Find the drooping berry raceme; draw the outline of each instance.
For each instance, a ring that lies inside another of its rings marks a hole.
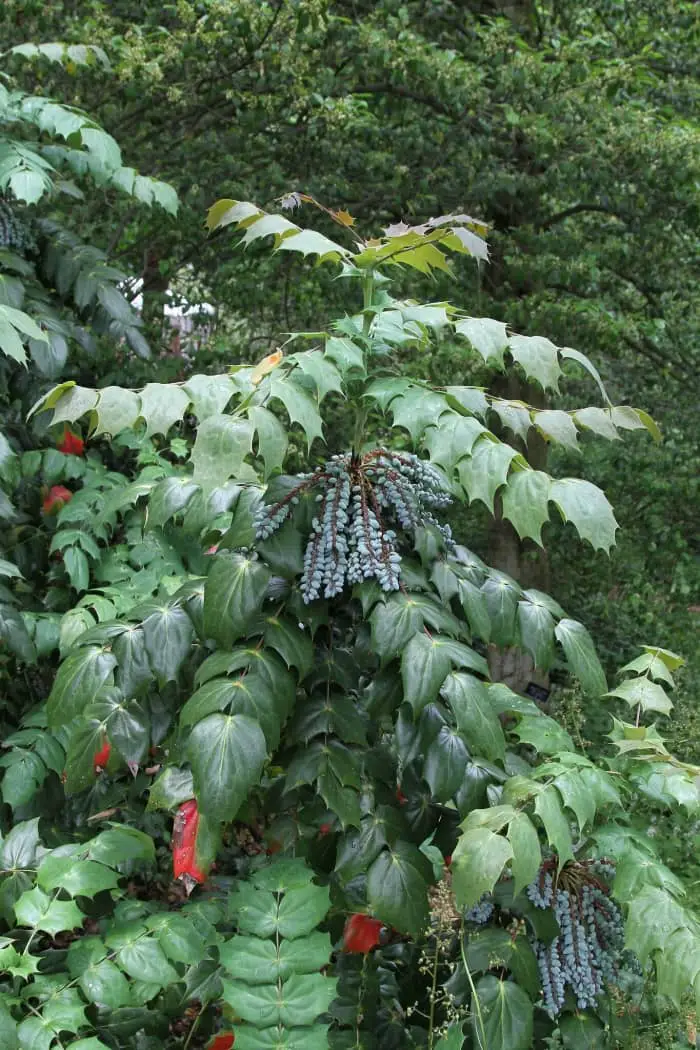
[[[196,800],[192,799],[180,805],[175,816],[172,837],[173,867],[173,874],[175,878],[184,881],[188,887],[204,882],[207,874],[201,870],[197,863],[196,854],[197,834],[199,823],[199,813]]]
[[[624,947],[623,923],[620,910],[610,897],[609,883],[615,872],[615,865],[607,859],[569,862],[557,875],[555,859],[548,859],[542,866],[535,880],[526,889],[527,896],[537,908],[553,908],[560,932],[550,943],[535,942],[534,946],[541,977],[545,1007],[553,1018],[560,1013],[564,1004],[567,985],[571,988],[579,1009],[594,1007],[606,984],[613,982],[618,971]]]
[[[5,200],[0,199],[0,248],[8,248],[23,253],[31,253],[36,252],[38,247],[36,237],[32,228],[32,224],[25,221],[17,207]]]
[[[486,924],[491,917],[494,911],[494,903],[491,894],[485,893],[472,907],[466,910],[464,915],[465,921],[481,925]]]
[[[366,954],[374,948],[382,943],[382,933],[384,926],[381,921],[360,913],[350,915],[345,925],[343,936],[343,948],[344,952]]]
[[[301,588],[304,601],[308,603],[320,597],[332,598],[340,593],[345,585],[374,577],[386,592],[398,589],[401,557],[397,549],[397,533],[391,526],[413,533],[419,526],[432,525],[440,531],[446,543],[452,545],[450,527],[439,525],[430,509],[446,507],[451,501],[440,474],[428,463],[409,453],[397,453],[377,448],[361,457],[353,455],[336,455],[313,474],[300,476],[299,483],[283,499],[263,507],[256,521],[257,540],[266,540],[290,518],[303,493],[318,488],[316,499],[318,505],[305,551]]]

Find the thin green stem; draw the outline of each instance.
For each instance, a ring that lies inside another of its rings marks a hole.
[[[472,1009],[476,1016],[478,1026],[476,1032],[479,1045],[479,1050],[488,1050],[485,1032],[485,1028],[479,1000],[467,960],[464,945],[464,924],[462,923],[460,930],[460,947],[461,957],[471,992],[472,1000]]]
[[[430,995],[429,1016],[428,1043],[428,1050],[433,1050],[435,1036],[434,1025],[436,1002],[438,969],[440,942],[437,933],[435,939],[435,950],[433,960],[433,966],[432,983]]]

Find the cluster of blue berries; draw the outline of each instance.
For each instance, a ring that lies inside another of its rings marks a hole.
[[[21,252],[35,252],[37,248],[37,241],[30,225],[21,218],[10,203],[0,198],[0,248],[9,248]]]
[[[401,558],[397,548],[397,534],[389,524],[411,532],[421,526],[432,525],[438,529],[449,547],[453,546],[450,529],[436,521],[430,510],[447,506],[451,501],[440,475],[430,464],[409,453],[395,453],[377,448],[361,457],[352,454],[335,456],[311,475],[301,475],[297,486],[278,502],[263,506],[255,522],[257,540],[266,540],[287,521],[305,492],[317,486],[320,490],[315,499],[318,505],[305,551],[301,590],[304,601],[308,603],[320,597],[331,598],[339,594],[344,586],[374,577],[385,592],[398,590]]]
[[[526,891],[528,897],[538,908],[553,908],[559,927],[559,933],[548,945],[537,941],[534,946],[541,978],[545,1006],[551,1017],[556,1017],[564,1006],[566,986],[570,986],[579,1009],[594,1007],[605,985],[612,982],[617,974],[624,946],[623,924],[620,910],[610,898],[608,884],[616,872],[612,861],[604,859],[570,862],[557,874],[554,860],[545,861],[536,878]]]
[[[494,903],[491,894],[485,893],[481,897],[472,907],[466,910],[464,915],[465,921],[481,925],[486,924],[494,913]]]

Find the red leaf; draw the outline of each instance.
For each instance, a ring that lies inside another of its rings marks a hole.
[[[111,746],[108,740],[105,739],[105,741],[101,749],[95,753],[93,760],[94,771],[97,773],[106,767],[111,753]]]
[[[209,1045],[208,1050],[231,1050],[235,1042],[235,1034],[232,1032],[223,1032],[215,1036]]]
[[[72,499],[73,493],[65,487],[60,485],[57,485],[50,488],[49,492],[43,502],[42,507],[43,513],[48,515],[59,512],[62,507]]]
[[[350,915],[346,923],[343,935],[343,950],[347,952],[361,953],[365,954],[381,943],[382,922],[360,913]]]
[[[174,821],[172,839],[173,861],[173,869],[174,877],[178,879],[189,879],[195,882],[205,882],[206,874],[201,871],[196,862],[196,843],[199,820],[199,814],[196,800],[192,799],[182,804],[178,809]]]
[[[58,450],[65,454],[80,456],[84,454],[84,441],[78,435],[74,434],[67,428],[65,427],[63,439],[57,446]]]

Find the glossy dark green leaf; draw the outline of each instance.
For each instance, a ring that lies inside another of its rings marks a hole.
[[[453,672],[446,680],[442,689],[443,696],[447,699],[456,719],[458,727],[464,734],[471,752],[495,760],[503,760],[505,755],[505,740],[499,719],[490,701],[488,692],[483,683],[472,675],[461,672]]]
[[[373,915],[398,930],[418,937],[428,924],[427,886],[432,877],[432,870],[427,860],[416,847],[404,842],[398,842],[393,849],[382,850],[369,869],[367,879],[367,898]]]
[[[560,868],[568,860],[573,860],[573,845],[571,836],[570,823],[563,810],[560,797],[554,785],[549,785],[537,794],[535,801],[535,812],[542,822],[550,844],[557,852]]]
[[[213,820],[232,821],[250,790],[258,783],[267,754],[265,738],[259,725],[246,715],[230,715],[212,714],[196,724],[191,732],[187,747],[187,754],[193,771],[196,793],[201,807]]]
[[[313,665],[313,646],[311,640],[305,632],[286,618],[277,618],[272,616],[265,619],[265,630],[264,637],[265,645],[275,649],[289,667],[294,667],[299,671],[299,676],[302,680]]]
[[[607,1042],[607,1035],[605,1027],[597,1017],[587,1013],[578,1012],[574,1014],[567,1014],[560,1019],[558,1025],[565,1050],[605,1050]]]
[[[146,834],[138,829],[122,825],[112,824],[109,828],[103,831],[87,844],[89,858],[116,868],[119,864],[129,860],[142,860],[151,863],[155,858],[155,850],[153,840]]]
[[[93,702],[103,685],[108,681],[117,662],[114,656],[100,648],[89,646],[85,646],[70,654],[59,667],[52,690],[47,702],[47,713],[50,725],[57,726],[64,725],[82,712],[87,705]]]
[[[533,881],[540,867],[542,858],[538,834],[532,822],[525,812],[518,812],[509,823],[507,835],[513,854],[511,865],[513,877],[513,893],[517,896],[523,888]]]
[[[401,672],[403,687],[404,700],[411,705],[416,716],[427,705],[436,699],[441,686],[451,666],[450,656],[439,643],[439,639],[422,632],[414,635],[405,647],[401,660]]]
[[[150,787],[148,804],[147,809],[151,810],[158,809],[173,810],[183,802],[194,797],[194,785],[191,771],[172,766],[166,766]]]
[[[161,684],[176,679],[179,668],[189,652],[193,635],[193,629],[191,621],[184,609],[179,606],[164,606],[147,617],[142,624],[145,644],[151,666]]]
[[[503,981],[491,975],[482,978],[475,987],[480,1009],[472,1008],[471,1024],[475,1045],[483,1050],[529,1050],[532,1044],[534,1007],[526,992],[513,981]]]
[[[48,771],[42,760],[32,751],[14,746],[10,753],[0,758],[0,765],[6,767],[0,784],[3,801],[14,809],[27,803],[33,798],[44,781]]]
[[[412,594],[398,594],[376,606],[370,617],[373,647],[381,659],[385,661],[401,653],[414,635],[421,631],[423,624],[423,616]]]
[[[548,671],[554,660],[554,635],[555,621],[548,609],[543,605],[521,600],[518,604],[518,622],[522,647],[531,654],[535,667],[543,671]]]
[[[161,528],[173,517],[185,508],[187,504],[198,488],[187,476],[177,476],[164,478],[153,490],[149,498],[146,524],[146,528]]]
[[[262,606],[267,589],[270,573],[262,562],[236,554],[228,556],[219,553],[215,558],[205,585],[204,612],[204,623],[206,634],[225,648],[231,648],[235,641],[246,634]]]
[[[491,629],[491,622],[484,594],[472,581],[462,579],[459,584],[459,594],[461,603],[473,634],[485,642],[490,641]]]
[[[20,925],[38,929],[53,936],[62,931],[68,931],[82,926],[84,916],[72,901],[63,901],[47,894],[37,887],[24,893],[15,904],[14,910],[17,921]]]
[[[507,839],[486,827],[473,827],[462,833],[452,854],[452,867],[453,887],[458,907],[468,908],[475,904],[483,894],[492,891],[506,863],[512,859],[513,851]]]
[[[39,835],[38,831],[39,817],[30,820],[17,823],[12,827],[0,845],[0,865],[4,871],[19,869],[31,868],[34,864],[39,844]]]
[[[93,861],[70,856],[61,856],[49,855],[42,861],[37,874],[37,882],[40,888],[48,892],[59,889],[63,890],[71,896],[94,897],[97,893],[116,888],[119,882],[114,872],[106,866]]]
[[[585,691],[593,696],[599,696],[607,691],[606,677],[596,652],[591,636],[583,625],[570,619],[561,619],[555,629],[555,635],[564,650],[569,665]]]
[[[425,755],[423,774],[430,787],[434,798],[439,802],[447,802],[456,792],[463,779],[468,760],[468,750],[459,733],[444,725],[428,748]]]
[[[29,635],[25,624],[19,612],[10,605],[0,604],[0,647],[6,647],[18,657],[22,662],[30,664],[36,660],[36,649]]]
[[[504,574],[492,572],[482,586],[481,591],[484,596],[487,610],[491,624],[490,641],[501,648],[514,644],[516,637],[516,621],[520,591],[515,583],[506,578]]]

